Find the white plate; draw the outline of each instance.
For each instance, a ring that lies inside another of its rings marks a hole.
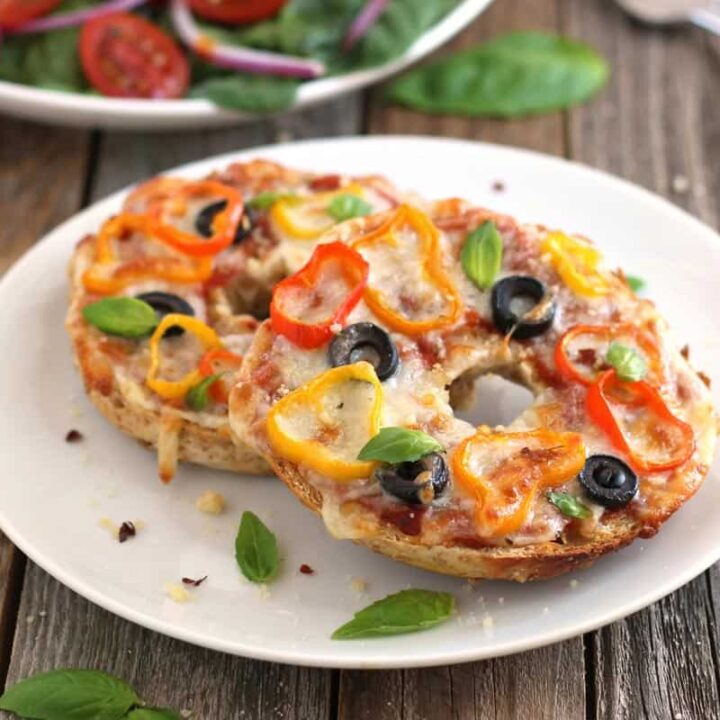
[[[203,128],[233,125],[257,119],[257,115],[241,113],[221,109],[209,101],[192,99],[160,101],[110,98],[48,90],[0,80],[0,112],[46,123],[87,127],[144,130]],[[302,85],[292,109],[304,108],[381,81],[403,70],[435,50],[459,33],[490,5],[493,0],[464,0],[457,7],[432,28],[414,42],[403,56],[383,66],[307,82]]]
[[[476,586],[402,566],[352,544],[329,539],[319,519],[300,506],[278,481],[248,478],[196,468],[183,468],[169,488],[157,481],[153,456],[106,424],[84,398],[62,327],[66,293],[65,266],[74,243],[120,206],[119,193],[66,222],[26,255],[0,283],[0,334],[7,350],[0,354],[1,439],[0,523],[4,531],[36,562],[69,587],[116,614],[160,632],[210,648],[274,661],[337,667],[412,667],[473,660],[520,651],[585,632],[642,608],[691,579],[720,557],[717,510],[720,500],[719,463],[699,493],[652,541],[641,541],[584,572],[538,584],[480,583]],[[199,176],[234,159],[259,155],[300,167],[356,173],[383,172],[399,185],[432,196],[461,195],[523,218],[588,234],[606,250],[609,261],[648,279],[650,291],[701,369],[720,368],[718,272],[720,265],[720,239],[713,231],[661,199],[623,181],[559,159],[496,146],[439,139],[376,137],[297,143],[217,158],[177,170],[186,176]],[[329,634],[366,603],[408,586],[449,590],[457,597],[460,612],[451,622],[429,632],[370,641],[333,642]],[[247,508],[256,512],[279,534],[285,569],[266,595],[241,577],[233,558],[233,541],[240,515]],[[97,523],[102,517],[146,522],[138,537],[120,546]],[[178,605],[164,596],[164,582],[209,575],[189,604]],[[217,489],[228,498],[229,512],[217,519],[199,514],[192,502],[204,489]],[[75,446],[63,442],[69,428],[79,428],[87,439]],[[506,414],[521,396],[501,391],[501,412]],[[317,574],[308,577],[297,572],[300,563],[311,563]],[[353,577],[368,581],[364,595],[352,588]],[[505,193],[491,191],[495,180],[506,183]]]

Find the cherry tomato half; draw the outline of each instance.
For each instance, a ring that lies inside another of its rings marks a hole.
[[[218,22],[232,24],[245,24],[268,18],[276,14],[286,4],[287,0],[190,0],[191,7],[197,14],[206,19]]]
[[[12,27],[20,25],[28,21],[44,15],[48,13],[59,5],[62,0],[0,0],[0,27]]]
[[[96,18],[84,24],[80,38],[80,56],[84,72],[92,86],[104,95],[113,97],[166,99],[179,98],[185,95],[188,86],[190,73],[188,61],[173,39],[153,24],[139,17],[126,13],[117,13]]]

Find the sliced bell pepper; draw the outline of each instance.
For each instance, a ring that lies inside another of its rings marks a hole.
[[[218,372],[218,364],[223,367],[228,367],[234,370],[238,368],[242,361],[242,357],[223,348],[216,348],[207,351],[200,360],[198,365],[198,369],[202,377],[210,377]],[[227,404],[229,393],[228,389],[221,377],[209,387],[209,394],[216,403],[223,404]]]
[[[158,279],[182,284],[202,283],[212,275],[212,259],[184,260],[167,256],[145,255],[118,265],[118,261],[113,245],[114,241],[134,232],[142,233],[149,242],[155,241],[151,224],[145,216],[123,213],[107,221],[101,229],[95,243],[95,260],[92,266],[83,274],[82,281],[88,291],[100,294],[115,294],[128,286],[147,279]]]
[[[507,536],[521,529],[538,494],[543,489],[561,486],[576,477],[585,464],[586,453],[582,436],[576,433],[561,433],[543,429],[525,432],[507,433],[495,432],[486,427],[480,427],[477,432],[460,443],[451,457],[451,467],[455,481],[475,502],[475,520],[478,531],[482,536],[491,537]]]
[[[602,370],[606,370],[607,366],[603,367],[606,351],[612,341],[624,338],[630,339],[641,351],[647,363],[654,384],[661,382],[663,375],[662,361],[657,343],[654,337],[642,329],[630,324],[618,324],[616,325],[576,325],[565,332],[555,346],[555,362],[559,372],[565,379],[590,386],[597,380]],[[579,346],[573,358],[572,344],[586,336],[590,345],[586,347]]]
[[[196,368],[177,381],[164,380],[158,377],[161,357],[160,352],[160,343],[166,331],[172,327],[180,327],[194,335],[207,350],[222,348],[222,342],[214,330],[197,318],[186,315],[173,313],[164,316],[149,339],[150,362],[145,381],[147,386],[164,399],[176,399],[184,397],[190,389],[202,379],[201,371]]]
[[[602,259],[601,253],[589,243],[578,238],[571,237],[559,232],[550,232],[542,242],[541,247],[542,251],[549,254],[551,262],[563,281],[575,294],[587,297],[597,297],[606,295],[612,290],[609,279],[598,269]]]
[[[393,248],[398,248],[398,230],[409,227],[415,234],[420,247],[419,259],[424,277],[437,290],[446,306],[446,312],[437,316],[418,320],[409,317],[391,301],[398,300],[387,295],[369,284],[364,293],[365,300],[376,316],[392,329],[410,335],[417,335],[453,324],[459,320],[462,309],[462,299],[457,289],[443,269],[439,232],[429,217],[421,211],[408,205],[401,205],[391,217],[377,228],[354,242],[353,247],[360,250],[382,243]]]
[[[340,195],[351,194],[363,199],[364,193],[362,186],[356,183],[352,183],[342,188],[328,192],[321,192],[306,196],[283,196],[272,205],[270,212],[270,217],[272,221],[282,233],[298,240],[315,240],[338,222],[328,214],[328,208],[333,199]]]
[[[645,381],[625,382],[619,380],[614,370],[607,370],[588,389],[586,404],[588,415],[607,436],[616,448],[626,454],[633,466],[639,471],[656,472],[671,470],[685,463],[692,455],[695,449],[695,439],[692,427],[674,415],[657,389]],[[652,443],[655,447],[642,448],[630,439],[633,434]],[[624,424],[616,410],[626,410],[626,416]],[[660,452],[652,454],[653,449]]]
[[[176,192],[155,205],[150,211],[153,231],[160,240],[183,253],[196,257],[214,256],[232,244],[239,224],[243,215],[244,208],[242,195],[237,189],[216,181],[205,180],[194,182],[187,182],[179,187]],[[187,199],[205,196],[216,201],[226,200],[226,207],[214,216],[212,223],[212,236],[207,238],[194,233],[183,231],[167,221],[167,215],[182,216],[187,210]]]
[[[335,326],[342,326],[349,314],[361,298],[367,282],[370,267],[358,252],[341,242],[318,245],[308,263],[296,273],[279,283],[274,289],[270,309],[270,318],[273,331],[286,337],[296,345],[305,349],[319,348],[332,337]]]
[[[370,363],[362,362],[332,368],[277,401],[268,414],[266,424],[269,442],[277,453],[286,459],[315,471],[339,483],[369,477],[376,463],[356,460],[360,449],[379,432],[383,403],[383,389]],[[366,384],[372,392],[372,397],[363,399],[368,405],[366,417],[359,419],[353,411],[352,385]],[[342,409],[350,413],[346,422],[333,420],[333,414],[341,414]]]

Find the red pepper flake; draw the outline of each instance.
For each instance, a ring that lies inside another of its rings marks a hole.
[[[592,348],[583,348],[578,351],[578,362],[583,365],[592,366],[596,365],[597,359],[597,355],[596,351]]]
[[[206,580],[208,576],[205,576],[197,580],[186,577],[182,577],[182,584],[189,585],[194,587],[198,587]]]
[[[302,564],[301,564],[299,569],[300,573],[307,575],[311,575],[315,573],[314,569],[309,565],[304,563]]]
[[[705,374],[704,372],[700,371],[697,372],[697,373],[702,382],[706,385],[707,388],[711,388],[711,384],[712,384],[710,377]]]
[[[136,528],[133,522],[129,521],[124,521],[120,527],[118,533],[118,539],[120,543],[124,543],[130,538],[136,536]]]
[[[82,441],[84,437],[81,432],[75,429],[70,429],[72,430],[68,431],[65,437],[65,441],[69,443],[76,443]]]
[[[500,193],[505,191],[506,187],[505,183],[501,180],[497,180],[493,182],[492,186],[492,190],[495,192]]]
[[[315,191],[333,191],[339,189],[342,181],[340,176],[335,174],[330,175],[326,175],[315,178],[310,182],[310,188]]]

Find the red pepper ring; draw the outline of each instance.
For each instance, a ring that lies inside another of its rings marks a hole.
[[[570,357],[568,353],[568,343],[581,335],[600,336],[606,338],[609,344],[614,338],[626,335],[634,339],[644,354],[652,375],[658,382],[662,380],[663,374],[659,349],[655,340],[650,334],[631,324],[619,324],[617,325],[577,325],[572,327],[561,336],[555,348],[554,358],[557,369],[565,379],[578,382],[586,386],[590,386],[598,380],[598,375],[592,377],[578,369],[576,364]]]
[[[294,344],[305,349],[315,349],[326,343],[333,336],[333,326],[344,324],[349,314],[361,299],[368,280],[369,272],[369,265],[357,251],[341,242],[334,242],[317,246],[308,263],[296,273],[279,283],[274,289],[270,309],[270,318],[273,331],[286,337]],[[328,317],[320,322],[309,324],[293,314],[288,302],[293,296],[304,295],[309,296],[314,305],[320,304],[323,299],[316,284],[326,264],[336,262],[339,266],[340,271],[350,287],[349,291]]]
[[[215,348],[207,351],[201,358],[198,365],[198,371],[202,377],[208,377],[214,374],[218,371],[214,363],[219,363],[225,366],[229,366],[233,369],[238,368],[242,361],[242,357],[223,348]],[[216,403],[221,404],[227,404],[229,393],[227,387],[221,377],[209,387],[209,394]]]
[[[691,457],[695,449],[695,440],[693,427],[676,417],[668,407],[657,389],[643,381],[633,382],[621,382],[613,369],[603,373],[597,381],[589,387],[586,399],[586,407],[589,416],[605,433],[615,447],[626,454],[635,468],[642,471],[657,472],[671,470],[683,464]],[[643,408],[653,413],[659,420],[667,431],[664,435],[669,436],[671,427],[680,437],[670,457],[662,461],[654,461],[637,453],[630,445],[611,407],[611,401],[615,404],[636,409]]]
[[[206,180],[186,183],[178,188],[177,195],[167,198],[149,210],[153,233],[161,240],[170,246],[188,255],[195,256],[214,256],[232,244],[244,210],[243,197],[237,189],[215,181]],[[226,207],[215,215],[212,222],[212,235],[208,238],[180,230],[176,227],[165,222],[163,216],[168,209],[182,212],[185,210],[187,197],[208,196],[216,200],[226,200]]]

